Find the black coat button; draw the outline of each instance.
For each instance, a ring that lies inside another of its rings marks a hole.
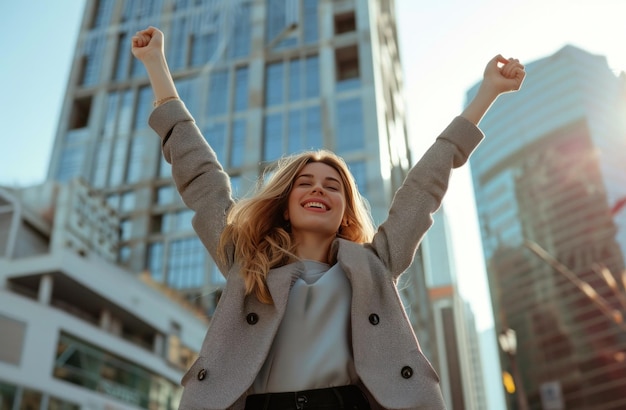
[[[257,314],[255,313],[249,313],[246,317],[246,319],[247,323],[251,325],[256,325],[254,324],[258,323],[259,318]]]
[[[197,375],[197,379],[201,381],[205,379],[207,373],[206,369],[200,369]]]
[[[378,325],[380,321],[379,317],[377,314],[373,313],[369,315],[369,322],[373,325]]]
[[[402,368],[401,373],[402,377],[406,379],[407,379],[411,378],[413,374],[413,370],[411,367],[407,366],[406,366]]]

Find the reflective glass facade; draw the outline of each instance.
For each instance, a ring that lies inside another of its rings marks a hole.
[[[113,397],[126,403],[142,408],[165,410],[173,409],[180,399],[180,390],[178,386],[158,375],[150,373],[139,365],[117,357],[96,347],[85,343],[67,334],[62,334],[59,339],[53,372],[55,378]],[[38,407],[21,407],[23,408],[39,408]]]
[[[624,268],[626,214],[611,211],[617,199],[626,195],[626,165],[623,155],[626,150],[626,102],[623,80],[613,75],[604,58],[567,45],[554,55],[527,65],[527,78],[521,92],[502,96],[480,124],[487,137],[471,158],[473,180],[497,329],[514,328],[518,338],[517,361],[531,408],[541,408],[541,389],[559,385],[566,409],[617,409],[626,407],[626,327],[607,314],[607,309],[626,315],[626,306],[618,301],[626,295],[626,290],[620,283],[613,292],[599,273],[600,265],[606,266],[614,279],[619,280]],[[529,242],[537,244],[562,264],[562,268],[556,268],[529,248]],[[505,369],[511,370],[508,358],[503,356],[501,360]]]
[[[80,410],[81,407],[77,404],[55,397],[34,389],[26,388],[22,386],[0,380],[0,409],[39,409],[44,408],[50,410]]]

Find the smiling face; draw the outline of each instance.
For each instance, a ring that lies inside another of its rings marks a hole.
[[[345,190],[342,180],[338,171],[329,165],[319,162],[311,162],[305,166],[296,177],[288,197],[287,209],[284,214],[285,219],[290,221],[292,234],[296,237],[306,233],[311,233],[335,237],[344,217],[346,205]]]

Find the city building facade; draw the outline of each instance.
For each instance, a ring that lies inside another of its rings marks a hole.
[[[448,223],[444,206],[433,215],[433,224],[423,241],[422,250],[427,282],[435,326],[435,354],[432,360],[433,365],[440,375],[442,391],[449,410],[488,409],[478,336],[471,306],[465,301],[459,292]],[[493,351],[490,357],[498,353]]]
[[[180,379],[199,351],[209,321],[205,314],[176,295],[161,288],[147,277],[133,276],[115,264],[119,222],[115,211],[106,204],[105,200],[82,182],[75,180],[65,184],[47,182],[42,185],[20,189],[0,189],[0,373],[0,408],[9,410],[26,409],[116,409],[133,410],[144,408],[167,410],[177,408],[181,392]]]
[[[481,233],[497,330],[514,329],[517,335],[517,350],[513,358],[519,367],[518,394],[522,386],[531,408],[582,409],[608,410],[626,407],[623,387],[626,383],[626,332],[620,315],[626,315],[625,291],[621,280],[626,250],[626,213],[620,206],[626,196],[626,100],[625,76],[611,72],[605,58],[569,45],[550,56],[527,64],[527,75],[523,89],[517,93],[501,96],[480,124],[487,137],[470,160]],[[509,358],[503,355],[501,360],[505,369],[510,368]],[[477,86],[468,92],[468,99],[476,92]]]
[[[136,31],[152,25],[164,31],[166,56],[180,95],[232,180],[235,196],[244,197],[262,181],[263,173],[283,155],[307,149],[330,149],[345,158],[371,208],[375,224],[384,221],[392,196],[413,162],[408,146],[393,0],[349,0],[170,0],[142,1],[89,0],[86,6],[48,173],[48,180],[65,181],[80,176],[103,195],[120,216],[121,240],[117,255],[119,263],[131,272],[148,272],[154,281],[176,290],[211,315],[225,281],[191,228],[191,214],[177,194],[167,165],[160,152],[159,139],[148,126],[153,96],[145,70],[130,52],[130,40]],[[408,312],[428,356],[432,323],[422,265],[415,262],[402,289]]]

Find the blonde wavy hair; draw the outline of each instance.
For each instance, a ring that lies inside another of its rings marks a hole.
[[[343,183],[346,206],[344,218],[346,223],[339,228],[336,236],[358,243],[371,242],[374,232],[374,228],[368,204],[358,190],[353,176],[344,160],[332,152],[325,150],[316,150],[284,157],[277,162],[275,166],[265,171],[271,175],[267,182],[261,186],[253,196],[239,200],[230,210],[227,219],[227,225],[220,238],[219,257],[226,262],[226,244],[234,244],[234,258],[240,265],[245,282],[246,294],[253,294],[263,303],[272,304],[272,299],[266,284],[266,278],[270,269],[282,266],[296,260],[295,251],[295,244],[291,236],[289,224],[284,218],[284,212],[287,207],[288,197],[295,179],[307,164],[315,162],[323,163],[332,167],[338,172]]]

